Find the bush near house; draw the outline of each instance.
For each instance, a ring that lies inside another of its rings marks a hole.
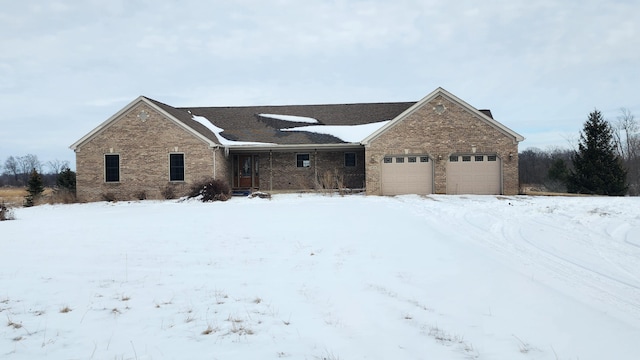
[[[189,196],[191,198],[201,197],[202,202],[217,201],[225,201],[231,198],[231,189],[227,182],[223,181],[224,180],[210,178],[202,180],[193,184]]]

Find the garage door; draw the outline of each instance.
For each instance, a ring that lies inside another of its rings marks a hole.
[[[427,156],[385,156],[381,168],[381,182],[383,195],[420,194],[429,194],[433,192],[433,167],[431,159]]]
[[[474,155],[454,155],[450,156],[447,166],[447,194],[501,194],[501,163],[499,158],[494,155]]]

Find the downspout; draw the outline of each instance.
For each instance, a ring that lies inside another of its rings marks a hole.
[[[317,161],[317,149],[314,149],[314,175],[315,173],[314,183],[316,183],[317,185],[318,179]]]
[[[272,182],[273,176],[272,157],[272,150],[270,150],[269,155],[269,163],[270,167],[269,172],[270,172],[269,181],[270,186],[269,187],[269,191],[273,191]]]
[[[214,147],[213,150],[213,178],[215,179],[217,176],[217,166],[216,156],[218,149],[218,147]]]

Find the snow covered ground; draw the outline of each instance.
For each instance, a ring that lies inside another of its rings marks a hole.
[[[404,196],[396,197],[334,196],[289,194],[267,199],[234,198],[228,202],[152,201],[43,206],[15,209],[16,220],[0,222],[0,359],[17,359],[423,359],[640,359],[640,198],[488,196]]]

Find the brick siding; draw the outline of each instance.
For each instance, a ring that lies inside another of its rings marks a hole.
[[[478,154],[496,154],[501,160],[502,168],[503,194],[517,194],[519,190],[518,175],[518,146],[514,139],[484,121],[461,106],[440,95],[420,108],[373,140],[366,148],[366,184],[367,194],[381,195],[381,164],[385,155],[404,154],[429,155],[434,161],[434,173],[435,193],[446,193],[446,165],[450,154],[472,153],[472,145]],[[438,104],[444,105],[446,109],[440,116],[433,108]]]
[[[173,187],[177,196],[185,195],[194,181],[213,176],[215,155],[215,166],[218,177],[227,178],[228,165],[222,150],[212,148],[205,142],[145,104],[141,103],[133,107],[76,149],[77,193],[79,201],[101,201],[107,196],[120,200],[125,200],[141,198],[154,199],[163,199],[162,191],[168,187]],[[169,182],[169,153],[183,153],[185,164],[185,178],[183,182]],[[104,154],[118,154],[120,158],[120,181],[116,183],[105,183]],[[143,121],[138,116],[143,109],[148,117]]]

